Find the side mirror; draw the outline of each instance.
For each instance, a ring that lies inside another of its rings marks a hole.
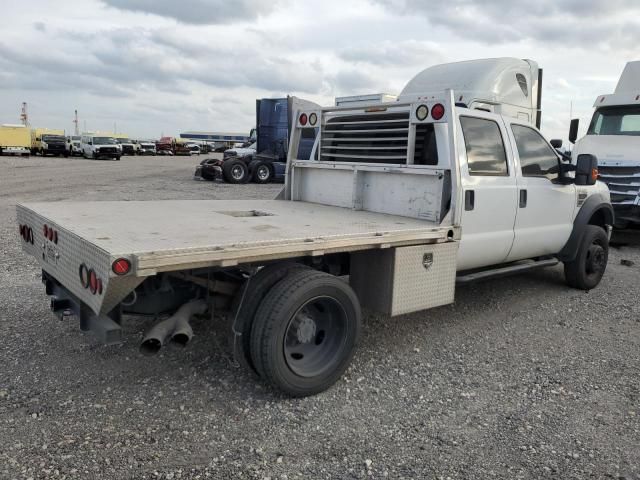
[[[552,139],[550,142],[551,146],[556,149],[558,149],[562,147],[563,141],[560,139]]]
[[[575,185],[593,185],[596,183],[598,176],[598,162],[596,156],[589,154],[579,154],[577,160],[576,166],[575,181]]]
[[[574,144],[576,144],[575,143],[577,139],[579,123],[579,119],[572,119],[570,123],[569,136],[569,141]]]

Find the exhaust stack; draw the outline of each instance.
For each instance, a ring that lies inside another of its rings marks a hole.
[[[169,341],[173,341],[178,345],[184,347],[191,339],[193,335],[193,331],[189,322],[192,316],[196,314],[203,314],[207,309],[207,303],[203,300],[194,300],[183,305],[170,317],[158,323],[147,332],[140,346],[140,352],[145,355],[149,356],[157,354],[161,347]]]

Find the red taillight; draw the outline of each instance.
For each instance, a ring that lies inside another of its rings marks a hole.
[[[50,227],[48,233],[47,237],[51,242],[53,239],[54,230],[51,228]]]
[[[58,235],[57,231],[54,231],[53,240],[53,241],[56,245],[58,242]]]
[[[48,238],[49,230],[48,226],[46,225],[44,225],[43,230],[43,234],[45,238]]]
[[[103,280],[99,279],[97,281],[97,292],[100,296],[102,294],[103,288],[102,281]]]
[[[443,117],[445,113],[445,109],[443,105],[441,104],[436,104],[432,107],[431,111],[431,115],[434,120],[439,120]]]
[[[19,231],[22,238],[24,238],[24,233],[25,227],[24,225],[20,225],[19,227]]]
[[[90,270],[89,271],[89,288],[92,294],[95,294],[97,290],[98,286],[98,279],[94,270],[92,269]]]
[[[131,268],[131,262],[127,259],[123,258],[119,258],[112,263],[112,271],[117,275],[124,275],[128,274]]]
[[[305,126],[307,124],[308,118],[306,114],[304,113],[300,115],[299,120],[300,124],[303,126]]]

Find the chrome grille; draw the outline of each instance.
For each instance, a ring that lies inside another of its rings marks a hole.
[[[635,204],[637,198],[640,194],[640,165],[636,166],[609,166],[599,165],[598,168],[601,180],[607,184],[609,188],[611,196],[611,200],[613,204]]]
[[[409,131],[409,111],[402,112],[379,112],[338,115],[328,117],[323,125],[321,137],[321,160],[348,162],[386,163],[399,164],[406,163]]]

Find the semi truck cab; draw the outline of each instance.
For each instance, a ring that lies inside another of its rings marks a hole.
[[[628,62],[623,71],[613,94],[598,96],[594,104],[594,112],[585,136],[576,142],[578,124],[578,120],[572,120],[570,140],[575,143],[573,154],[576,159],[579,154],[589,153],[598,156],[600,178],[608,185],[616,218],[616,226],[622,228],[635,224],[640,224],[640,61]]]

